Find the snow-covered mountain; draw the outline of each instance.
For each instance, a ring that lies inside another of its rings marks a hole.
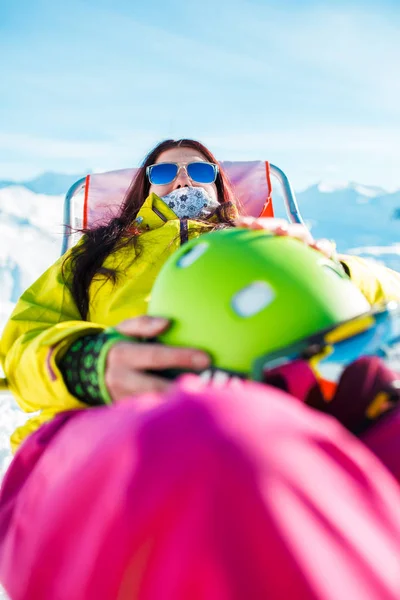
[[[400,271],[400,191],[393,193],[388,193],[379,188],[350,184],[346,186],[333,188],[321,182],[296,195],[303,216],[316,238],[323,237],[335,240],[340,251],[353,253],[378,260],[395,269]]]
[[[0,180],[0,189],[16,186],[21,186],[38,194],[53,195],[60,195],[65,194],[69,187],[79,179],[91,172],[89,170],[83,174],[70,174],[50,172],[46,172],[36,177],[29,180],[22,181]]]
[[[62,233],[62,196],[51,196],[34,193],[19,185],[0,189],[0,326],[23,290],[28,286],[56,259],[60,252]]]

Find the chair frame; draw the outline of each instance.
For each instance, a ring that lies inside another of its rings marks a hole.
[[[270,164],[270,174],[279,182],[282,191],[284,204],[288,220],[292,223],[297,223],[304,224],[296,198],[295,193],[289,180],[285,173],[277,166]],[[74,183],[67,191],[64,202],[64,226],[61,256],[69,249],[69,241],[71,237],[71,229],[73,226],[74,217],[72,200],[78,193],[84,189],[87,177],[83,177]]]

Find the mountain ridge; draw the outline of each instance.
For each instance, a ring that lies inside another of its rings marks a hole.
[[[49,195],[58,195],[65,194],[71,186],[78,180],[90,174],[90,169],[84,173],[78,174],[71,174],[59,173],[51,171],[45,172],[31,179],[25,180],[0,180],[0,189],[11,187],[23,187],[35,193]]]

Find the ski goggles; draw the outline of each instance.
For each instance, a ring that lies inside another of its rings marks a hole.
[[[326,382],[332,393],[345,368],[362,356],[375,356],[381,358],[387,367],[400,373],[400,307],[392,301],[383,309],[366,314],[311,336],[279,351],[264,356],[256,360],[253,366],[252,378],[259,381],[268,382],[275,376],[292,379],[292,375],[298,378],[298,373],[294,368],[307,364],[317,380]]]
[[[208,162],[192,162],[185,165],[177,163],[159,163],[146,167],[146,174],[149,180],[152,185],[165,185],[171,183],[176,179],[181,168],[185,169],[188,176],[193,182],[207,184],[211,184],[215,182],[219,170],[218,165]]]

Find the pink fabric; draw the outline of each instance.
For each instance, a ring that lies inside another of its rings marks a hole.
[[[150,395],[128,400],[115,406],[61,414],[30,437],[17,454],[6,476],[0,497],[0,577],[13,600],[239,600],[253,598],[304,600],[394,600],[400,598],[400,488],[378,459],[330,417],[321,415],[279,390],[251,383],[215,387],[191,376],[182,379],[165,398]]]
[[[311,389],[318,386],[318,381],[314,372],[308,361],[303,359],[298,359],[283,364],[275,368],[269,369],[264,374],[263,381],[270,384],[285,390],[290,394],[294,396],[303,402],[307,402],[306,401]],[[280,379],[283,383],[283,387],[278,384]]]
[[[394,410],[389,414],[384,416],[380,421],[365,433],[362,436],[363,441],[385,465],[397,480],[400,485],[400,407]]]
[[[125,195],[138,169],[124,169],[115,171],[90,175],[87,193],[87,223],[88,227],[107,221],[118,213]],[[269,186],[266,174],[266,161],[222,161],[221,165],[231,181],[236,195],[241,201],[250,215],[259,216],[267,199],[272,191]],[[79,219],[81,224],[83,219],[83,204],[76,198],[74,207],[75,218]]]

